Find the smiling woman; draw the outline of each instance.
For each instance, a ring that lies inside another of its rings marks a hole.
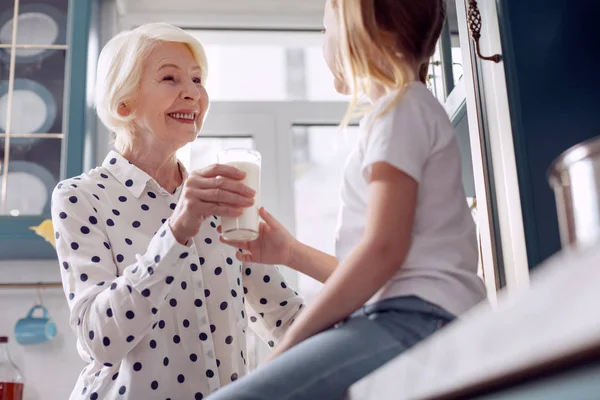
[[[247,373],[246,330],[249,324],[267,342],[274,346],[300,311],[302,299],[287,285],[276,266],[238,261],[235,249],[219,241],[220,216],[239,216],[243,208],[253,206],[255,192],[241,183],[244,173],[230,166],[216,165],[188,173],[176,157],[176,151],[196,138],[201,128],[209,102],[205,86],[207,64],[201,44],[182,30],[165,24],[150,24],[117,35],[104,48],[99,59],[96,101],[99,118],[114,134],[116,151],[111,151],[101,166],[60,183],[53,192],[52,219],[63,284],[71,313],[70,323],[77,336],[79,354],[88,364],[77,381],[70,399],[156,398],[201,399]]]
[[[119,142],[124,142],[127,146],[123,149],[124,153],[142,150],[142,143],[147,143],[154,148],[159,143],[169,146],[175,145],[179,148],[195,139],[201,127],[208,105],[208,96],[203,84],[203,73],[188,46],[184,43],[166,42],[150,50],[144,59],[142,72],[135,98],[120,100],[116,110],[121,119],[130,120],[128,128],[117,133]]]
[[[198,132],[208,104],[208,99],[204,85],[207,79],[208,67],[204,49],[198,41],[183,31],[166,24],[146,24],[132,31],[123,32],[113,38],[104,48],[98,62],[98,84],[96,88],[96,103],[99,117],[102,121],[115,136],[115,148],[120,151],[132,146],[134,138],[130,134],[130,123],[142,116],[132,114],[134,103],[146,101],[152,104],[152,111],[157,112],[159,107],[163,107],[163,113],[186,111],[172,109],[174,98],[178,96],[176,84],[181,84],[183,77],[192,78],[183,80],[191,87],[186,87],[187,94],[193,97],[203,97],[202,102],[194,111],[199,122],[196,127]],[[143,89],[161,91],[152,93],[153,97],[149,99],[144,96]],[[139,104],[137,108],[145,110],[144,104]],[[149,85],[141,85],[143,80]]]

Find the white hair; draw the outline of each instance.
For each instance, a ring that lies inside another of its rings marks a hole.
[[[122,32],[113,37],[104,47],[99,55],[95,92],[95,104],[98,116],[104,125],[111,131],[114,141],[114,147],[121,152],[131,146],[131,138],[127,129],[134,117],[133,113],[128,116],[120,116],[118,112],[120,104],[135,101],[143,69],[143,61],[159,42],[172,42],[186,44],[189,48],[201,69],[201,82],[205,83],[207,75],[207,62],[204,48],[198,40],[180,28],[164,23],[150,23],[138,27],[132,30]]]

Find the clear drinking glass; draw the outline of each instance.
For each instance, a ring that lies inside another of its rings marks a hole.
[[[259,216],[258,212],[260,205],[260,194],[261,156],[259,152],[249,149],[239,149],[235,148],[221,151],[217,154],[219,164],[223,164],[230,165],[246,173],[242,183],[256,191],[253,205],[243,209],[243,214],[238,217],[222,217],[221,220],[222,237],[226,240],[230,241],[245,242],[257,239],[259,235]]]

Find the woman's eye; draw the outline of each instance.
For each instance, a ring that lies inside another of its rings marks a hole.
[[[170,75],[166,76],[163,78],[163,82],[165,80],[174,81],[174,77]]]
[[[197,84],[201,84],[202,83],[201,78],[197,77],[195,78],[193,78],[193,82]]]

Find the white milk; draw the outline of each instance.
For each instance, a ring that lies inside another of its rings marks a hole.
[[[246,173],[245,177],[241,182],[257,192],[254,198],[254,204],[250,207],[243,209],[243,214],[239,217],[221,217],[222,237],[227,240],[244,242],[257,239],[259,234],[259,215],[258,211],[260,206],[260,165],[256,163],[244,161],[238,162],[227,162],[226,164],[234,167]]]

